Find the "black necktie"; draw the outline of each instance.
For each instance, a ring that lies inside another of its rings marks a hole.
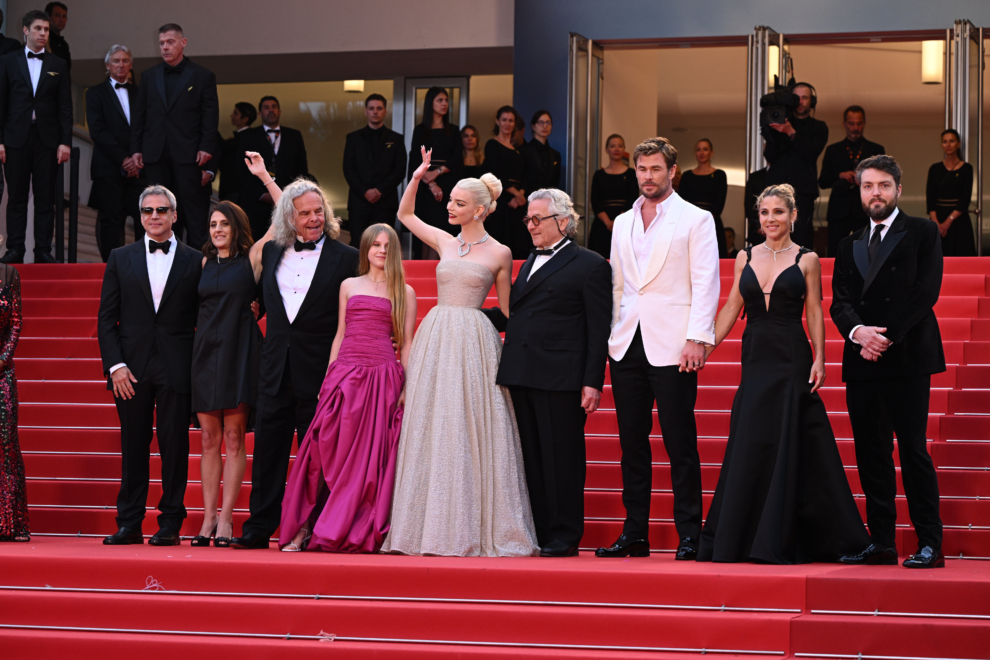
[[[275,143],[280,133],[280,129],[266,129],[269,139],[270,143],[274,146]]]
[[[40,53],[34,53],[29,51],[26,56],[30,59],[35,59],[44,60],[45,54],[44,52]]]
[[[882,231],[884,228],[884,224],[877,224],[875,228],[868,247],[868,253],[870,264],[872,262],[880,246],[881,242]]]
[[[126,83],[115,83],[114,87],[117,89],[123,88],[127,88],[129,83],[124,82]]]
[[[166,256],[169,252],[171,243],[169,241],[165,241],[160,243],[153,240],[149,239],[149,253],[153,254],[160,249]]]
[[[294,243],[294,251],[299,252],[305,250],[315,250],[316,246],[316,242],[310,241],[306,242],[302,242],[297,239]]]

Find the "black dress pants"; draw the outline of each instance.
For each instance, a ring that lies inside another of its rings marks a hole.
[[[792,235],[792,240],[800,246],[810,249],[814,249],[814,232],[813,221],[817,194],[803,194],[797,193],[795,199],[798,213],[797,218],[794,224],[794,229]]]
[[[54,208],[55,182],[57,170],[57,149],[44,146],[36,125],[31,125],[26,142],[21,148],[6,147],[5,171],[8,189],[7,224],[7,250],[24,254],[27,228],[27,212],[30,190],[34,192],[34,254],[51,254],[54,231]]]
[[[318,399],[302,399],[296,396],[292,383],[288,358],[277,395],[271,396],[259,393],[256,406],[255,443],[253,458],[250,503],[250,516],[243,526],[243,533],[251,533],[265,537],[271,537],[279,526],[292,446],[293,433],[297,435],[297,447],[302,444],[317,407]]]
[[[93,182],[98,208],[96,223],[96,237],[102,260],[106,263],[112,250],[125,244],[126,217],[131,216],[134,222],[135,241],[141,240],[144,234],[139,208],[139,197],[145,186],[144,179],[117,176],[97,178]]]
[[[648,539],[652,480],[652,452],[649,438],[652,427],[652,410],[655,402],[665,448],[669,458],[674,502],[673,518],[680,539],[691,538],[685,545],[697,549],[702,525],[702,494],[700,460],[697,447],[697,429],[694,411],[697,395],[697,373],[679,372],[677,365],[658,367],[650,365],[645,352],[641,331],[638,327],[633,340],[622,361],[608,358],[622,453],[623,502],[627,512],[623,533],[636,538]]]
[[[942,524],[939,514],[939,491],[936,471],[926,445],[931,378],[930,374],[899,378],[848,381],[846,385],[847,405],[854,436],[859,476],[866,499],[867,521],[873,543],[882,547],[895,547],[896,537],[896,475],[893,457],[893,439],[890,432],[891,426],[897,437],[902,479],[911,520],[919,539],[919,549],[927,545],[938,550],[942,544]]]
[[[380,202],[376,204],[365,204],[353,208],[348,206],[348,218],[350,237],[350,245],[356,249],[360,248],[361,237],[365,229],[373,224],[382,223],[394,228],[397,217],[397,207],[383,206]]]
[[[148,185],[158,184],[167,187],[177,198],[177,209],[175,233],[180,236],[183,227],[186,233],[186,244],[198,250],[202,248],[208,239],[208,220],[210,208],[209,196],[203,193],[201,168],[195,163],[177,163],[172,160],[166,147],[160,159],[153,163],[145,162],[144,174]]]
[[[186,515],[183,499],[187,484],[189,452],[189,427],[191,412],[190,392],[178,393],[168,385],[164,365],[166,358],[154,350],[139,382],[134,384],[135,395],[130,400],[114,397],[121,426],[122,477],[117,502],[117,523],[119,527],[140,527],[145,516],[149,485],[150,445],[156,428],[162,467],[162,496],[158,504],[160,528],[178,531]]]
[[[581,391],[558,392],[521,387],[509,387],[519,429],[525,472],[538,543],[541,547],[556,539],[571,547],[578,547],[584,531],[584,491],[586,471],[586,454],[584,428],[587,415],[581,405]]]

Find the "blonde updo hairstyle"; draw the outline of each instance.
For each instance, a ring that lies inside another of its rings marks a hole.
[[[459,181],[455,186],[469,194],[476,205],[485,208],[484,216],[477,218],[482,220],[495,211],[498,199],[502,192],[503,187],[499,179],[491,173],[485,173],[479,178],[467,178]]]

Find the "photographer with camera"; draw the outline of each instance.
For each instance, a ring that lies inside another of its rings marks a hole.
[[[793,233],[794,242],[809,249],[813,247],[814,238],[812,223],[815,201],[818,196],[817,159],[824,149],[828,140],[828,129],[826,123],[810,116],[817,104],[817,94],[809,83],[791,83],[788,88],[775,90],[761,99],[761,134],[765,141],[764,156],[769,165],[767,169],[767,185],[789,184],[794,188],[798,214]]]

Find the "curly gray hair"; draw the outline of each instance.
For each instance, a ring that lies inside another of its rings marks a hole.
[[[340,232],[340,226],[339,219],[334,216],[333,210],[324,191],[313,181],[303,178],[298,178],[286,187],[273,211],[271,220],[275,230],[273,241],[283,247],[290,247],[296,239],[296,230],[294,222],[296,211],[293,201],[308,193],[316,193],[321,199],[324,215],[324,222],[323,233],[332,239],[336,239]]]
[[[555,216],[568,218],[567,224],[563,230],[564,234],[572,237],[576,234],[580,217],[575,211],[572,200],[567,193],[558,189],[541,189],[531,193],[528,197],[528,201],[532,202],[540,200],[549,200],[549,212]]]

